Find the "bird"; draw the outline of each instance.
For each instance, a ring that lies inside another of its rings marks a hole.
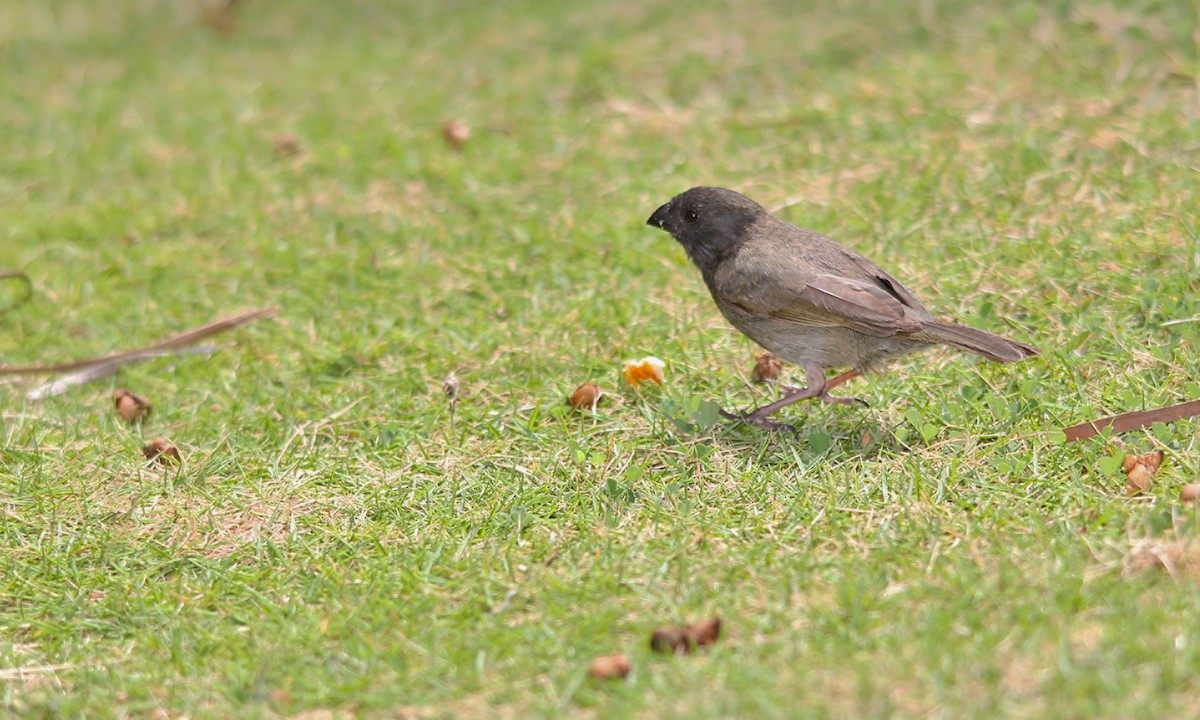
[[[719,311],[736,329],[778,357],[805,370],[805,387],[784,387],[781,399],[746,412],[721,414],[772,430],[795,429],[789,425],[771,420],[769,416],[794,403],[811,398],[842,404],[863,403],[857,399],[830,395],[831,386],[856,375],[884,370],[894,358],[938,344],[952,346],[1000,363],[1016,362],[1041,353],[1037,347],[961,324],[936,319],[903,283],[857,252],[824,235],[781,220],[752,199],[729,189],[699,186],[679,194],[653,212],[646,224],[666,231],[680,243],[700,273]],[[830,381],[825,375],[828,369],[846,367],[851,370]]]

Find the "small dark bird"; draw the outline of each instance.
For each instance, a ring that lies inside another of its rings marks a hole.
[[[846,366],[852,369],[837,381],[868,371],[882,370],[892,358],[937,344],[951,345],[997,362],[1014,362],[1041,353],[1036,347],[965,326],[935,319],[905,286],[866,258],[830,238],[776,218],[759,204],[732,190],[698,186],[679,195],[656,210],[646,223],[669,232],[683,247],[702,275],[718,308],[734,327],[775,355],[806,370],[807,387],[787,388],[779,401],[733,416],[772,430],[790,428],[767,418],[792,403],[815,397],[844,404],[862,401],[830,395],[826,369]]]

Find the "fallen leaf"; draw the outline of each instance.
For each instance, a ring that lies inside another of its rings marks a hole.
[[[627,677],[631,669],[631,664],[628,658],[622,654],[597,657],[591,664],[589,668],[589,675],[594,678],[603,680],[620,679]]]
[[[627,361],[623,368],[622,373],[626,381],[632,386],[636,387],[645,381],[652,381],[659,385],[663,384],[665,363],[660,359],[651,356],[636,360]]]
[[[1195,578],[1200,574],[1200,545],[1191,539],[1164,540],[1157,538],[1147,538],[1136,543],[1123,560],[1123,569],[1126,576],[1134,576],[1153,569],[1162,570],[1178,580],[1187,577]]]
[[[594,412],[603,395],[602,391],[596,384],[589,382],[585,382],[578,386],[568,399],[568,404],[575,409],[588,409]]]
[[[125,389],[118,389],[113,396],[116,411],[127,424],[140,424],[145,422],[152,410],[152,405],[145,397]]]

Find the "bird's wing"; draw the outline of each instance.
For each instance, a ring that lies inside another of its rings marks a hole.
[[[917,332],[929,314],[920,301],[895,278],[864,257],[824,236],[789,224],[778,222],[762,231],[776,240],[742,247],[734,257],[722,263],[711,276],[715,296],[719,294],[733,311],[751,318],[784,320],[808,327],[846,327],[870,336],[887,337],[903,332]]]
[[[920,323],[907,315],[907,307],[885,288],[862,281],[826,274],[820,274],[813,277],[799,293],[798,301],[776,311],[775,315],[782,318],[801,322],[812,314],[808,306],[814,307],[836,319],[836,324],[847,326],[865,334],[883,337],[904,331],[914,331],[920,329]]]
[[[921,302],[901,283],[894,277],[866,258],[848,249],[843,249],[843,256],[860,269],[874,282],[904,305],[922,312],[927,312]]]
[[[730,303],[750,316],[780,319],[809,327],[847,327],[870,336],[887,337],[900,332],[911,332],[921,329],[920,321],[909,314],[906,305],[882,286],[829,274],[811,275],[796,292],[774,283],[749,283],[726,295]]]

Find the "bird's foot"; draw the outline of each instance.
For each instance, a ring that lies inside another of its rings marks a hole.
[[[729,420],[745,422],[756,425],[772,432],[786,431],[797,432],[796,427],[789,424],[776,422],[769,419],[766,414],[761,414],[757,411],[733,412],[727,411],[722,409],[720,412],[721,416]]]

